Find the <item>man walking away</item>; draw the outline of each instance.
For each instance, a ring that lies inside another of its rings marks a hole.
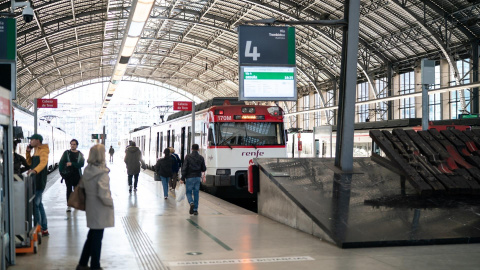
[[[47,178],[47,168],[49,152],[49,148],[47,144],[42,144],[43,140],[42,136],[38,134],[35,134],[28,138],[30,142],[26,149],[26,158],[28,165],[32,168],[28,172],[29,176],[35,177],[35,186],[34,211],[34,225],[41,224],[42,236],[47,236],[49,235],[46,215],[42,201],[42,195],[46,186]],[[34,154],[32,157],[31,150],[34,149]]]
[[[160,176],[162,183],[164,194],[164,200],[168,199],[168,183],[172,176],[172,166],[174,162],[170,155],[170,151],[169,148],[165,148],[164,151],[164,158],[158,159],[155,166],[155,172]]]
[[[109,152],[110,158],[110,162],[113,163],[113,156],[115,151],[113,147],[114,146],[110,146]]]
[[[142,159],[142,154],[140,150],[136,145],[134,141],[130,141],[130,145],[127,149],[126,148],[124,161],[126,164],[128,178],[129,192],[132,192],[132,178],[134,177],[135,178],[134,185],[134,191],[137,191],[137,187],[139,174],[140,172],[140,168],[146,169],[145,163]]]
[[[174,162],[172,168],[173,175],[172,176],[169,183],[171,191],[175,190],[178,179],[178,174],[182,165],[182,164],[181,160],[177,154],[175,154],[175,150],[173,147],[169,147],[170,153]]]
[[[199,144],[192,144],[192,152],[186,156],[182,169],[182,181],[186,183],[186,196],[188,201],[190,205],[189,213],[191,214],[198,215],[199,195],[200,184],[202,175],[206,170],[205,162],[203,157],[199,153]],[[192,192],[193,194],[193,200],[192,197]]]

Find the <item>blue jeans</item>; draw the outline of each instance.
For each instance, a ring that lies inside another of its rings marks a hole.
[[[164,197],[168,197],[168,186],[170,178],[171,177],[166,177],[160,176],[162,183],[164,193]]]
[[[186,178],[186,197],[189,203],[189,204],[194,203],[194,209],[192,210],[196,211],[198,210],[199,198],[199,191],[200,187],[201,177],[195,177],[191,178]],[[192,197],[192,192],[193,194],[193,200]]]
[[[40,224],[42,229],[43,230],[47,230],[48,228],[46,215],[42,201],[42,195],[44,191],[45,190],[36,190],[35,192],[34,205],[34,225]]]
[[[87,236],[87,239],[84,245],[82,253],[80,258],[79,265],[83,266],[87,266],[90,258],[90,263],[91,269],[100,269],[100,261],[102,241],[103,237],[104,229],[90,229]]]

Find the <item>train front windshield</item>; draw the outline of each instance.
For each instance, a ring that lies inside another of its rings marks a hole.
[[[283,123],[261,122],[223,122],[214,124],[215,128],[214,134],[216,146],[252,146],[275,145],[285,145],[284,136]]]

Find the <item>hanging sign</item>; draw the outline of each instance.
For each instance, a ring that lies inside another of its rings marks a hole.
[[[174,101],[173,104],[173,110],[186,111],[191,111],[192,109],[192,102],[188,101]]]
[[[37,108],[57,108],[57,99],[37,99]]]

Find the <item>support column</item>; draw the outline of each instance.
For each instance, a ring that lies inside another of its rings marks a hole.
[[[393,72],[393,68],[392,63],[388,63],[387,68],[387,73],[386,77],[387,83],[387,90],[388,88],[387,96],[390,97],[392,96],[393,89],[392,88]],[[387,120],[392,120],[393,118],[393,103],[392,101],[388,101],[387,104],[388,115],[387,116]]]
[[[479,51],[478,40],[472,41],[472,82],[478,82],[479,80]],[[479,101],[479,88],[477,87],[472,89],[471,102],[471,113],[478,113],[480,112]]]
[[[344,171],[353,171],[353,146],[354,130],[355,108],[356,91],[357,69],[359,30],[359,20],[360,0],[345,0],[344,13],[344,18],[347,22],[347,26],[343,26],[342,53],[340,80],[339,95],[336,151],[335,166],[339,167]]]

